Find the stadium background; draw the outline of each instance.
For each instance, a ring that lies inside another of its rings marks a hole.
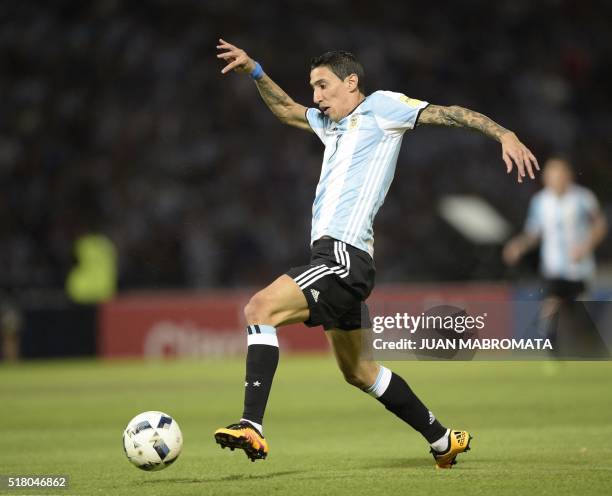
[[[516,132],[541,161],[554,152],[571,157],[579,182],[595,191],[609,222],[612,218],[611,120],[612,38],[610,2],[555,0],[532,1],[386,2],[335,0],[294,2],[190,1],[36,1],[4,2],[0,7],[0,292],[4,349],[17,328],[22,358],[85,357],[83,361],[0,364],[0,395],[4,406],[2,468],[16,472],[70,471],[81,495],[103,488],[114,494],[137,492],[143,479],[122,462],[116,438],[124,423],[138,411],[155,408],[172,410],[192,444],[174,480],[167,470],[150,489],[190,495],[194,484],[205,483],[216,489],[211,494],[244,492],[253,481],[281,494],[274,480],[290,480],[295,491],[319,491],[322,483],[337,494],[369,488],[361,473],[400,485],[407,450],[407,473],[414,493],[453,490],[430,480],[421,449],[399,443],[379,447],[375,432],[395,436],[395,429],[372,422],[374,406],[344,390],[328,356],[284,358],[268,431],[276,446],[276,464],[258,469],[273,475],[233,475],[209,444],[195,445],[240,404],[243,340],[239,309],[251,291],[308,257],[310,210],[320,168],[322,148],[316,137],[280,125],[260,100],[249,78],[221,75],[214,45],[220,36],[246,49],[293,98],[306,105],[312,101],[307,79],[309,58],[333,47],[355,52],[366,67],[366,90],[391,89],[442,105],[458,104],[481,111]],[[479,428],[484,455],[470,474],[477,490],[524,495],[539,485],[556,494],[600,494],[609,483],[610,450],[596,441],[610,436],[609,364],[549,370],[545,379],[536,364],[459,367],[397,364],[421,391],[435,383],[437,390],[426,395],[434,404]],[[497,143],[460,130],[421,128],[407,135],[398,162],[398,174],[375,224],[378,289],[425,299],[444,294],[452,300],[473,292],[509,300],[538,298],[536,253],[516,270],[508,271],[501,262],[501,242],[473,242],[440,215],[440,202],[450,195],[473,195],[487,202],[517,233],[539,181],[519,185],[505,174]],[[118,256],[118,294],[102,305],[75,304],[64,290],[74,262],[74,242],[87,231],[108,235]],[[198,355],[199,361],[125,362],[91,361],[87,358],[103,353],[110,337],[121,345],[140,332],[132,347],[105,355],[146,355],[145,336],[155,326],[171,330],[150,355]],[[345,429],[361,429],[375,462],[356,444],[351,458],[333,440],[337,432],[315,421],[349,417],[357,407],[365,414],[346,421]],[[609,238],[598,248],[599,273],[592,297],[609,301],[612,284],[612,243]],[[292,329],[280,335],[295,350],[324,348],[322,332]],[[297,449],[305,474],[337,465],[340,475],[317,480],[294,470]],[[479,391],[478,414],[463,404],[466,383]],[[114,486],[96,470],[110,462],[109,472],[127,486]],[[515,429],[514,444],[507,444],[498,422]],[[305,425],[315,438],[303,439],[291,426]],[[536,450],[543,445],[559,454],[543,460]],[[84,451],[83,439],[96,441],[99,452]],[[316,439],[326,444],[329,458],[319,456]],[[314,372],[326,392],[304,379]],[[573,408],[581,401],[589,410],[581,417]],[[282,440],[289,438],[309,443],[298,448]],[[199,460],[206,460],[209,475],[201,476]],[[92,435],[88,418],[95,419],[98,430]],[[497,465],[510,452],[509,465]],[[524,448],[534,438],[540,446]]]
[[[609,3],[561,1],[452,2],[421,5],[397,1],[382,9],[373,9],[368,1],[294,2],[290,8],[275,2],[258,2],[257,9],[242,2],[148,2],[144,4],[108,0],[91,2],[20,2],[0,8],[1,87],[0,156],[2,179],[0,190],[0,285],[5,308],[21,311],[25,354],[94,353],[95,317],[71,306],[67,323],[55,327],[91,330],[87,339],[49,340],[38,350],[49,314],[39,312],[51,307],[56,319],[67,301],[63,291],[74,260],[74,243],[85,231],[107,234],[117,251],[118,291],[165,290],[209,291],[260,287],[308,256],[310,209],[320,168],[321,147],[316,137],[280,125],[261,101],[248,78],[220,75],[214,47],[220,34],[248,50],[295,100],[308,104],[312,99],[307,80],[309,58],[338,46],[356,52],[366,68],[366,89],[391,89],[440,104],[457,104],[480,110],[515,131],[542,161],[553,152],[569,156],[575,164],[578,181],[596,192],[608,217],[612,217],[611,128]],[[521,229],[529,199],[539,187],[539,181],[518,185],[504,174],[498,144],[472,132],[422,127],[406,136],[391,194],[376,220],[377,284],[464,281],[524,282],[536,278],[537,254],[533,254],[517,271],[504,269],[500,255],[502,241],[479,243],[467,238],[440,215],[439,204],[450,195],[473,195],[487,202],[508,224],[507,236]],[[609,238],[598,250],[600,269],[597,287],[611,288],[612,243]]]

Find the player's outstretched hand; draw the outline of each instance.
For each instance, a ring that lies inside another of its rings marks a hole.
[[[227,74],[228,72],[233,70],[240,73],[251,73],[255,67],[255,62],[249,57],[245,51],[233,45],[222,39],[219,39],[219,43],[216,48],[222,52],[217,54],[217,58],[224,60],[227,64],[221,71],[222,74]]]
[[[514,266],[518,263],[522,256],[523,252],[521,248],[520,244],[515,238],[506,244],[503,249],[502,253],[502,257],[505,263],[509,266]]]
[[[511,172],[513,167],[513,163],[517,165],[518,181],[520,184],[527,173],[531,179],[535,179],[534,170],[540,170],[537,160],[530,150],[523,144],[513,132],[506,132],[501,138],[503,160],[506,164],[507,168],[507,173]]]

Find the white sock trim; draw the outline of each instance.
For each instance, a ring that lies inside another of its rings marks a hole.
[[[241,418],[240,421],[243,422],[247,422],[257,429],[262,436],[263,436],[263,426],[250,420],[243,418]]]
[[[439,439],[429,445],[436,451],[441,452],[448,450],[450,429],[447,429],[445,434]]]
[[[248,346],[255,344],[261,344],[278,347],[279,345],[276,333],[276,328],[269,325],[256,324],[247,326],[247,342]]]
[[[373,385],[366,389],[365,392],[376,398],[382,396],[387,389],[390,383],[392,376],[392,372],[384,366],[380,366],[380,369],[376,380]]]
[[[255,344],[261,344],[279,347],[278,339],[276,334],[251,334],[247,336],[247,342],[248,346]]]

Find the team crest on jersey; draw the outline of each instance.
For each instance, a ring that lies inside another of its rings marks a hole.
[[[349,122],[348,129],[348,130],[352,130],[358,127],[360,122],[360,115],[352,115]]]
[[[408,105],[412,107],[417,107],[422,103],[420,100],[414,99],[404,95],[400,96],[399,100]]]

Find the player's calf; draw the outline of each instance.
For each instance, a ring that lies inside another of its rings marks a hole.
[[[378,365],[374,362],[367,361],[362,361],[355,366],[347,367],[343,367],[341,364],[341,371],[346,382],[351,385],[361,390],[365,390],[374,383],[378,374]]]

